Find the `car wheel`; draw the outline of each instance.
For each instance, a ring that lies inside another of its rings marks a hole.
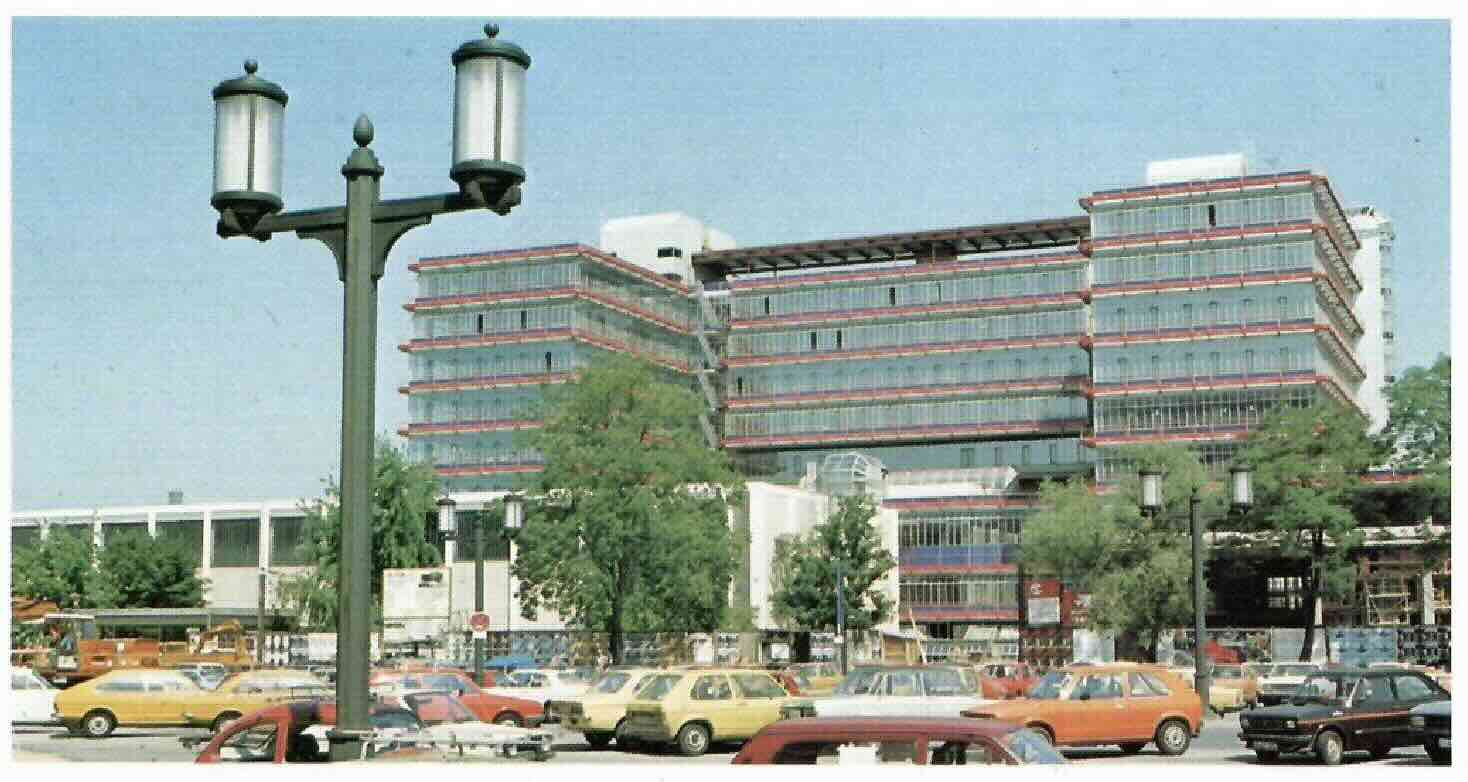
[[[1451,762],[1451,753],[1450,748],[1442,747],[1438,739],[1435,737],[1429,739],[1425,742],[1424,747],[1431,760],[1436,764],[1447,764]]]
[[[211,726],[211,731],[216,734],[224,732],[231,724],[242,716],[239,712],[226,711],[216,717]]]
[[[1255,754],[1259,763],[1273,763],[1279,760],[1280,754],[1279,750],[1255,750]]]
[[[1121,750],[1126,754],[1135,754],[1140,752],[1145,746],[1145,742],[1132,742],[1120,744]]]
[[[1190,730],[1187,724],[1181,720],[1173,719],[1163,722],[1158,728],[1154,739],[1162,754],[1168,756],[1176,756],[1181,755],[1188,749],[1191,739]]]
[[[690,757],[702,755],[708,750],[711,738],[707,728],[700,724],[690,723],[681,728],[676,737],[676,741],[679,752],[683,755]]]
[[[599,733],[585,733],[584,737],[587,742],[593,749],[600,750],[607,748],[610,744],[614,735],[610,733]]]
[[[1322,764],[1332,766],[1338,765],[1342,762],[1344,751],[1343,741],[1340,735],[1331,729],[1323,732],[1317,737],[1314,746],[1316,755]]]
[[[497,716],[493,722],[497,725],[515,727],[524,727],[523,719],[517,714],[513,712],[506,712]]]
[[[117,724],[115,717],[110,712],[103,710],[97,710],[84,715],[81,725],[82,733],[89,738],[98,739],[107,737],[113,732]]]
[[[1053,731],[1048,726],[1037,724],[1033,724],[1025,726],[1040,734],[1052,747],[1056,747],[1056,738]]]

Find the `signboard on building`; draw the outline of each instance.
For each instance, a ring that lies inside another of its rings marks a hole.
[[[1029,626],[1059,625],[1061,620],[1061,586],[1058,580],[1030,580],[1026,586],[1026,619]]]
[[[387,643],[402,643],[436,640],[448,630],[451,613],[451,580],[449,567],[429,568],[385,569],[383,573],[383,618]]]

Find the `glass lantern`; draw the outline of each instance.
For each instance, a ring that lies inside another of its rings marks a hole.
[[[451,58],[455,69],[454,88],[452,162],[450,176],[467,193],[493,204],[508,189],[525,181],[524,146],[525,79],[531,60],[518,45],[496,39],[498,26],[490,24],[485,26],[486,38],[465,43],[455,50]]]
[[[282,189],[284,117],[288,96],[280,86],[255,75],[259,65],[253,60],[244,62],[245,75],[219,83],[213,90],[215,110],[214,175],[211,203],[227,220],[231,213],[241,230],[250,230],[260,218],[283,209]]]

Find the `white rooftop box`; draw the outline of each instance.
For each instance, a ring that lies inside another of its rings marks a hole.
[[[1247,174],[1247,161],[1242,153],[1226,154],[1156,161],[1148,162],[1146,174],[1146,184],[1152,185],[1243,176]]]

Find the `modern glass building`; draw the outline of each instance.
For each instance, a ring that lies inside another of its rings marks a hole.
[[[743,248],[690,250],[659,248],[657,258],[618,257],[580,244],[425,260],[411,267],[419,276],[412,355],[412,421],[404,430],[418,459],[432,462],[453,491],[511,489],[520,475],[538,469],[538,456],[514,447],[514,431],[538,425],[532,410],[545,384],[561,383],[596,354],[618,350],[648,357],[706,398],[708,440],[729,450],[749,478],[790,484],[810,475],[829,455],[856,452],[875,457],[904,487],[885,504],[900,511],[902,620],[922,623],[932,637],[959,639],[972,627],[1014,626],[1020,619],[1017,547],[1038,479],[1079,474],[1109,483],[1132,469],[1113,454],[1115,446],[1160,441],[1188,443],[1217,471],[1226,467],[1240,437],[1278,405],[1306,405],[1327,397],[1357,409],[1366,374],[1357,351],[1365,329],[1354,308],[1363,286],[1352,264],[1360,243],[1326,177],[1310,170],[1251,176],[1196,176],[1189,161],[1177,161],[1164,182],[1093,193],[1079,200],[1085,214],[1036,221]],[[675,267],[695,280],[689,285],[649,270]]]
[[[539,425],[537,409],[547,386],[565,383],[577,369],[608,353],[629,353],[649,360],[678,382],[692,384],[694,366],[693,318],[696,306],[688,286],[588,246],[571,244],[426,259],[408,267],[418,275],[418,296],[405,307],[413,314],[414,338],[399,348],[411,354],[411,379],[400,391],[410,397],[411,421],[398,432],[409,440],[410,457],[433,465],[451,491],[491,491],[518,487],[521,475],[539,471],[540,456],[518,444],[516,433]]]

